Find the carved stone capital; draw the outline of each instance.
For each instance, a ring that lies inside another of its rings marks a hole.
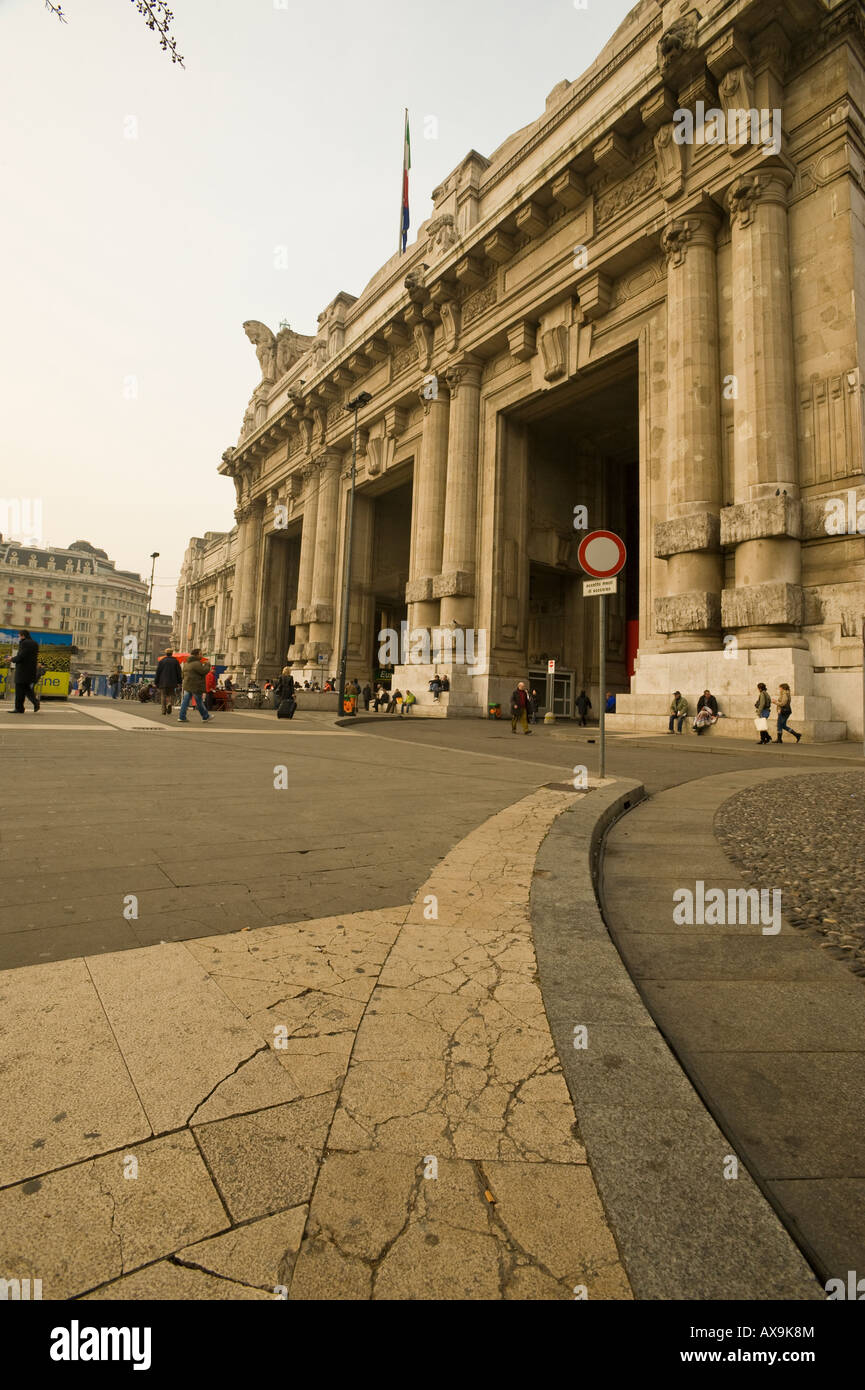
[[[406,586],[405,594],[406,604],[429,601],[433,598],[433,580],[430,576],[409,581]]]
[[[770,582],[763,584],[727,589],[722,592],[722,616],[724,629],[769,626],[800,626],[803,620],[804,601],[802,587],[784,582]]]
[[[473,573],[462,571],[455,571],[450,573],[437,576],[432,580],[432,594],[435,599],[447,597],[472,597],[475,592],[475,577]]]
[[[735,180],[726,191],[725,200],[732,223],[743,229],[748,227],[754,220],[759,203],[776,203],[786,207],[788,191],[794,177],[787,169],[774,168],[760,173],[748,173]]]
[[[725,546],[732,546],[745,541],[775,537],[801,538],[802,525],[802,508],[799,500],[782,494],[724,508],[720,516],[720,531],[721,543]]]
[[[462,387],[479,390],[481,385],[482,373],[481,367],[470,363],[459,363],[447,368],[445,375],[445,379],[452,400],[456,399]]]
[[[673,555],[703,551],[712,552],[720,549],[720,520],[718,515],[710,512],[701,512],[689,516],[656,523],[654,530],[654,553],[657,558],[666,559]]]
[[[688,632],[710,632],[719,631],[721,626],[721,600],[717,593],[709,591],[692,591],[683,594],[659,597],[654,600],[656,627],[660,633],[669,634]]]

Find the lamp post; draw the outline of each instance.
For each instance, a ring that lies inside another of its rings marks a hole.
[[[152,552],[151,557],[152,562],[146,621],[143,656],[142,659],[142,678],[146,673],[146,666],[147,648],[149,637],[150,616],[152,605],[152,596],[154,583],[155,563],[155,559],[159,557],[159,552]]]
[[[338,712],[344,713],[349,616],[350,584],[353,544],[354,502],[356,486],[357,443],[359,410],[371,402],[372,397],[368,392],[363,392],[347,403],[346,410],[354,415],[351,475],[348,508],[345,574],[344,581],[341,642],[340,646]]]

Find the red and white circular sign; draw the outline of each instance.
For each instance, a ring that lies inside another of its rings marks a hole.
[[[604,530],[597,530],[587,534],[580,543],[578,554],[580,564],[584,571],[595,578],[610,578],[618,574],[625,565],[627,557],[626,546],[620,537],[614,533]]]

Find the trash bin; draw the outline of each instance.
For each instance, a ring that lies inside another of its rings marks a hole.
[[[488,707],[488,717],[490,718],[501,719],[502,716],[500,703],[490,703]]]

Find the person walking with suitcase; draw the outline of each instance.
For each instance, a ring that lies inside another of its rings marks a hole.
[[[277,717],[281,719],[293,719],[297,706],[295,694],[295,684],[290,667],[285,667],[275,686],[277,713]]]

